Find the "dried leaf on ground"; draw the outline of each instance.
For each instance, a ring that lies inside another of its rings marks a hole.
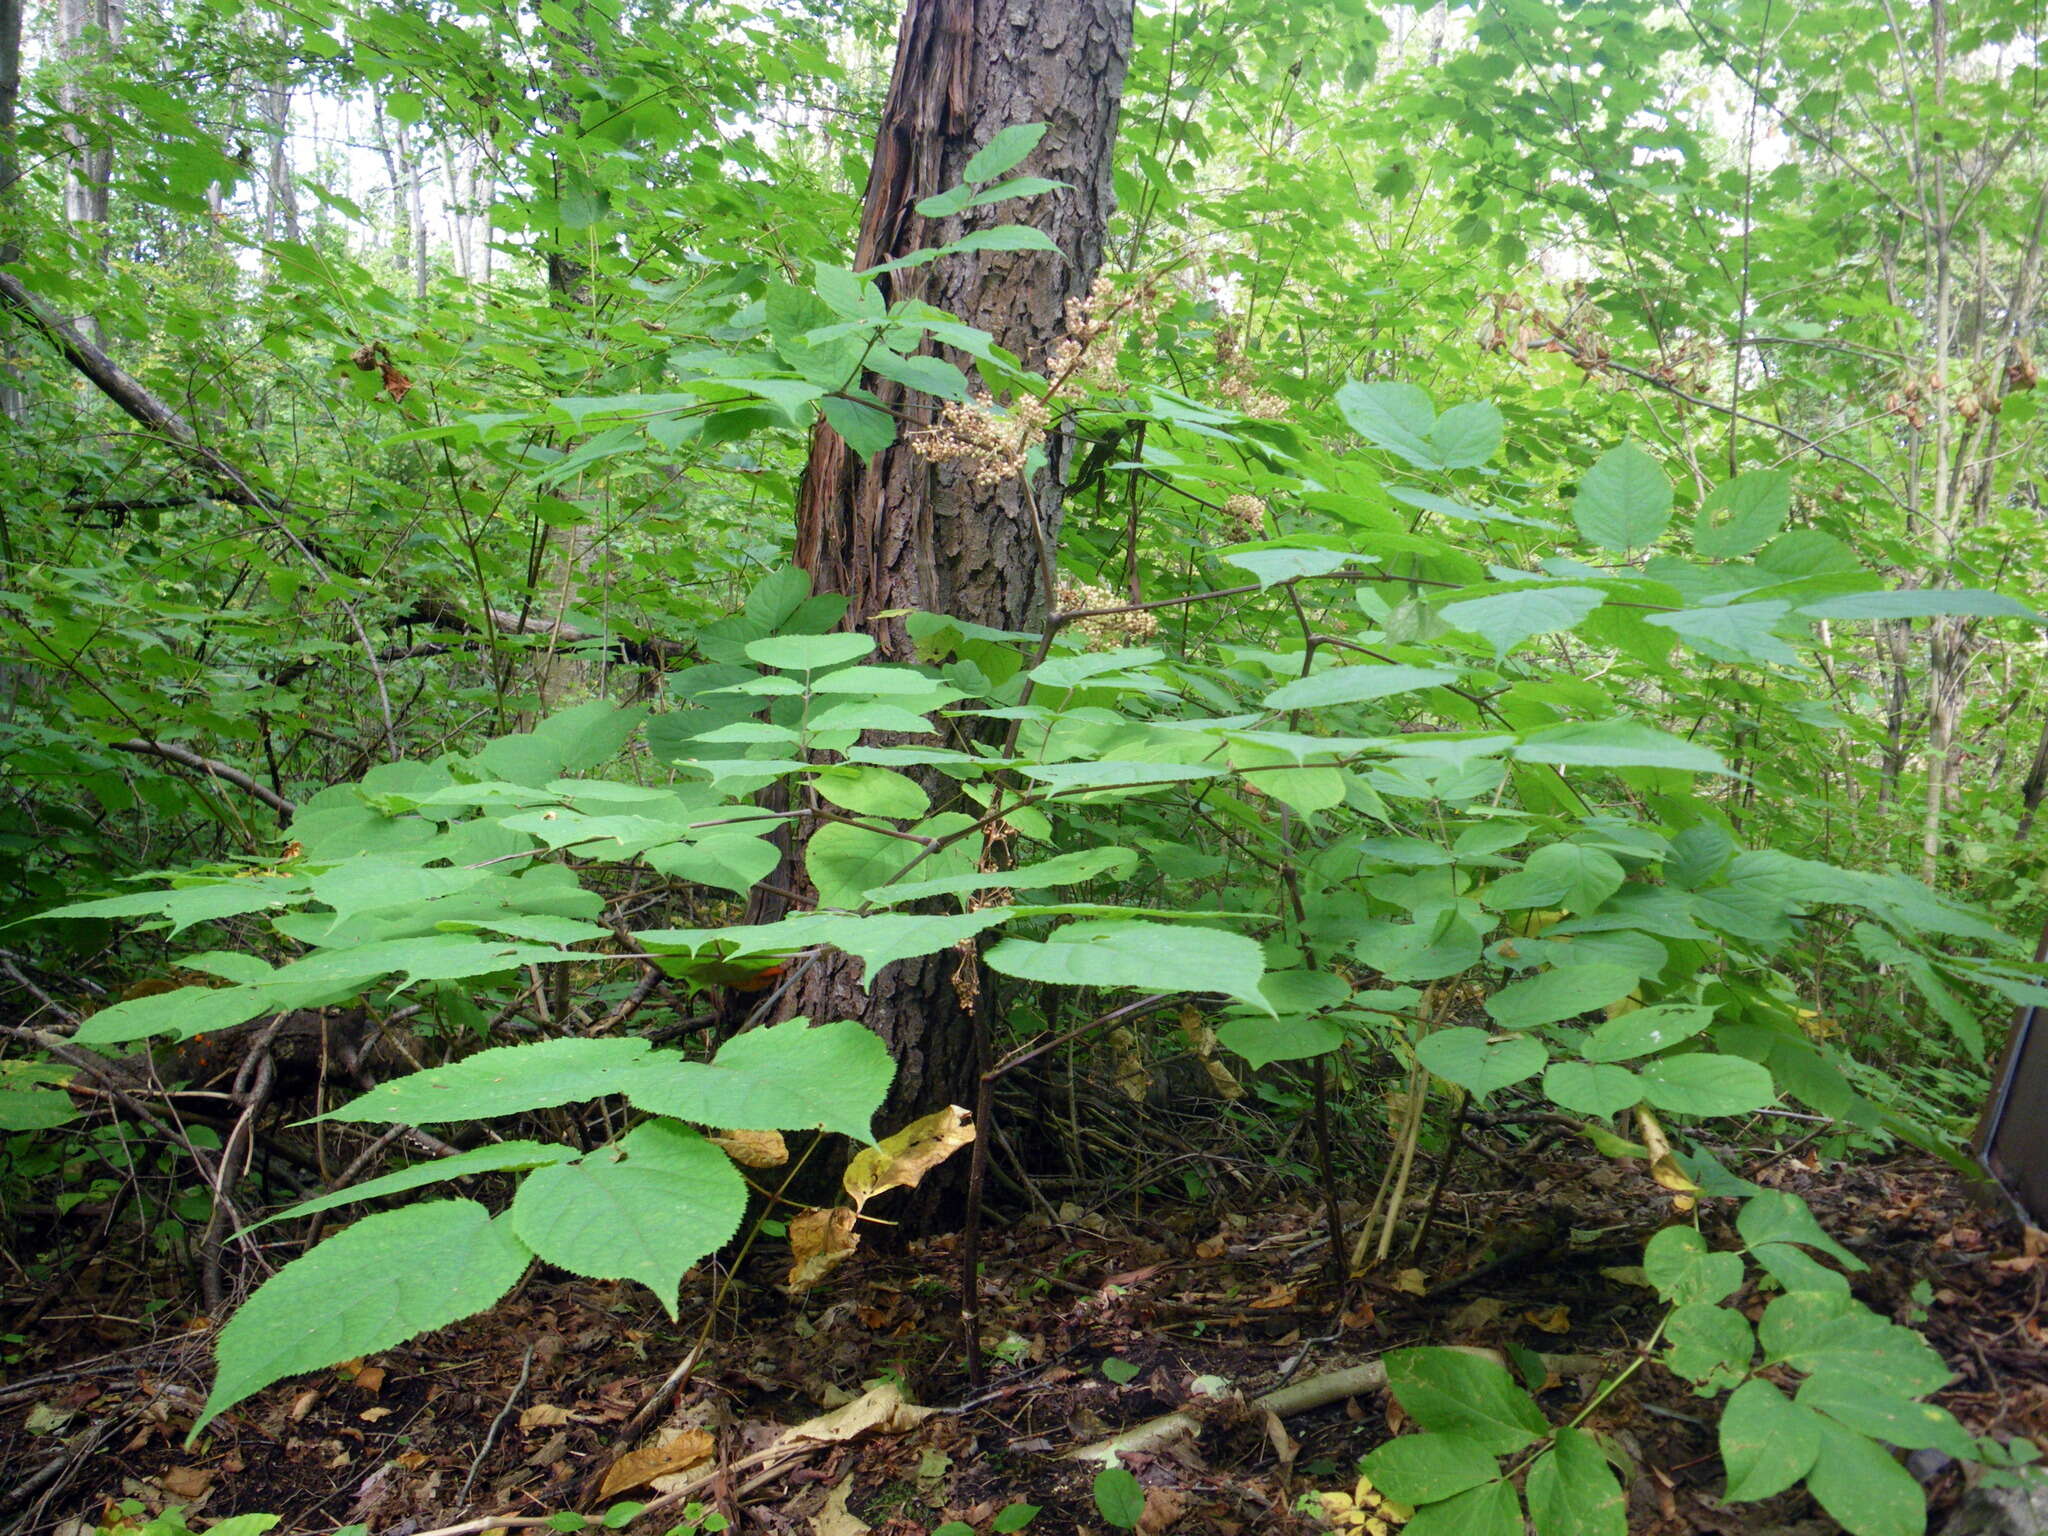
[[[873,1147],[863,1149],[850,1161],[842,1183],[858,1209],[879,1194],[892,1188],[915,1188],[927,1172],[974,1139],[976,1129],[966,1121],[968,1112],[958,1106],[951,1106],[919,1119]]]
[[[804,1290],[816,1285],[856,1250],[861,1239],[854,1230],[855,1212],[845,1206],[808,1210],[790,1222],[788,1232],[793,1262],[786,1282],[791,1289]]]
[[[812,1519],[812,1536],[861,1536],[873,1528],[848,1510],[847,1503],[853,1488],[854,1476],[850,1473],[831,1489],[822,1508]]]
[[[907,1403],[895,1383],[883,1382],[848,1404],[788,1429],[776,1442],[777,1449],[799,1450],[812,1445],[846,1442],[868,1432],[903,1433],[915,1427],[937,1410]]]
[[[710,1458],[715,1447],[713,1436],[703,1430],[685,1429],[672,1432],[671,1437],[661,1443],[628,1453],[608,1470],[601,1486],[600,1495],[605,1498],[651,1483],[657,1478],[684,1471]]]

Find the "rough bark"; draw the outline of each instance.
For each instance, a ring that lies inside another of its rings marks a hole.
[[[917,299],[949,311],[1038,369],[1064,331],[1067,300],[1087,293],[1100,264],[1113,196],[1111,174],[1118,108],[1130,49],[1132,0],[908,0],[866,195],[855,264],[863,269],[993,224],[1027,220],[1047,233],[1061,253],[974,253],[887,275],[881,281],[890,300]],[[1023,629],[1043,619],[1068,443],[1056,434],[1048,444],[1048,465],[1028,487],[1018,479],[983,488],[957,467],[927,465],[902,440],[864,465],[829,426],[815,430],[799,500],[797,558],[817,588],[848,597],[847,627],[875,634],[883,658],[907,659],[912,649],[900,619],[876,616],[900,608],[933,611],[991,626]],[[854,960],[828,953],[804,972],[782,1010],[818,1019],[859,1018],[888,1040],[898,1063],[896,1086],[884,1111],[885,1129],[946,1103],[970,1103],[978,1037],[955,980],[961,958],[950,953],[896,963],[869,980]],[[1044,139],[1018,170],[1071,184],[1041,198],[931,221],[915,212],[915,202],[959,183],[970,156],[1005,126],[1046,122]],[[872,376],[865,382],[908,428],[930,418],[934,403]],[[799,886],[800,848],[775,885]]]

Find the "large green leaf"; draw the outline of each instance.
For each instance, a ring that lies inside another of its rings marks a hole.
[[[1810,618],[1836,620],[1900,620],[1947,616],[2015,617],[2041,623],[2043,618],[2037,611],[2001,593],[1971,589],[1947,588],[1921,588],[1858,593],[1822,599],[1802,606],[1799,612]]]
[[[1724,773],[1727,766],[1716,751],[1644,724],[1625,720],[1582,721],[1527,733],[1511,752],[1520,761],[1566,766],[1621,768],[1641,767]]]
[[[249,1231],[276,1221],[298,1219],[345,1205],[483,1173],[526,1170],[571,1160],[579,1155],[575,1148],[559,1144],[517,1140],[484,1145],[443,1158],[413,1165],[307,1201],[253,1224]]]
[[[1549,1428],[1541,1411],[1501,1365],[1462,1351],[1439,1348],[1412,1348],[1391,1352],[1385,1357],[1388,1385],[1404,1410],[1425,1430],[1458,1435],[1490,1454],[1509,1454],[1530,1443]]]
[[[656,1120],[627,1133],[614,1148],[597,1150],[576,1162],[545,1167],[527,1176],[509,1213],[520,1239],[538,1256],[573,1273],[601,1279],[636,1279],[653,1290],[673,1319],[682,1273],[733,1236],[747,1208],[747,1185],[724,1152],[691,1129]]]
[[[1644,1273],[1666,1301],[1674,1304],[1722,1302],[1742,1284],[1744,1269],[1740,1254],[1712,1250],[1703,1236],[1691,1226],[1675,1225],[1660,1229],[1644,1248]]]
[[[1820,1447],[1806,1485],[1818,1503],[1853,1536],[1922,1536],[1926,1528],[1927,1503],[1925,1494],[1911,1474],[1881,1446],[1869,1438],[1823,1417],[1818,1419]]]
[[[277,1380],[372,1353],[486,1309],[508,1292],[524,1273],[534,1254],[514,1234],[510,1219],[494,1220],[483,1206],[465,1199],[417,1204],[364,1218],[280,1269],[251,1295],[221,1330],[216,1347],[218,1366],[215,1383],[192,1433],[195,1437],[222,1411]]]
[[[1712,660],[1734,663],[1767,663],[1795,668],[1803,663],[1799,654],[1774,631],[1790,609],[1790,604],[1781,600],[1768,600],[1650,615],[1645,622],[1674,631],[1689,647]]]
[[[1525,1527],[1518,1498],[1513,1485],[1505,1480],[1483,1484],[1442,1501],[1421,1507],[1410,1521],[1398,1528],[1406,1536],[1524,1536]]]
[[[621,1093],[629,1080],[645,1069],[652,1048],[646,1040],[634,1038],[585,1039],[563,1038],[487,1049],[449,1064],[393,1079],[330,1112],[325,1118],[347,1121],[378,1121],[418,1125],[503,1116]]]
[[[1584,1430],[1568,1427],[1558,1430],[1552,1448],[1538,1457],[1528,1470],[1525,1489],[1531,1518],[1538,1536],[1628,1536],[1625,1495],[1597,1441]]]
[[[1038,890],[1079,883],[1106,875],[1126,875],[1139,863],[1136,850],[1109,844],[1098,848],[1079,849],[1010,870],[983,871],[908,881],[890,886],[877,887],[865,893],[867,900],[882,904],[916,900],[942,894],[965,894],[988,889]]]
[[[1573,629],[1605,601],[1606,594],[1593,587],[1567,586],[1527,586],[1497,594],[1445,604],[1437,613],[1451,627],[1481,636],[1503,657],[1525,638]]]
[[[886,1046],[871,1030],[849,1020],[813,1026],[799,1016],[779,1024],[747,1031],[728,1040],[709,1063],[691,1061],[666,1051],[630,1078],[623,1091],[641,1110],[715,1127],[746,1130],[825,1129],[863,1141],[872,1141],[872,1117],[888,1090],[896,1069]]]
[[[1441,1501],[1500,1476],[1495,1456],[1484,1443],[1459,1434],[1426,1433],[1400,1436],[1387,1441],[1360,1459],[1360,1470],[1371,1478],[1374,1488],[1398,1502],[1415,1506]]]
[[[1045,942],[1008,938],[993,946],[984,957],[991,969],[1020,979],[1078,986],[1131,987],[1160,992],[1220,992],[1263,1009],[1268,1007],[1258,988],[1265,967],[1260,945],[1243,935],[1206,927],[1137,920],[1111,920],[1071,923]]]
[[[1645,1098],[1656,1107],[1673,1113],[1696,1116],[1744,1115],[1769,1105],[1776,1096],[1776,1085],[1767,1067],[1743,1057],[1705,1052],[1656,1058],[1639,1068]]]
[[[1881,1319],[1845,1292],[1810,1290],[1781,1294],[1767,1305],[1758,1329],[1758,1339],[1771,1357],[1811,1376],[1831,1375],[1845,1391],[1859,1385],[1873,1395],[1914,1398],[1939,1389],[1952,1378],[1947,1366],[1916,1332]]]
[[[1693,1036],[1712,1024],[1717,1014],[1714,1008],[1695,1004],[1665,1003],[1641,1008],[1620,1015],[1594,1031],[1581,1046],[1581,1055],[1592,1062],[1618,1062],[1652,1054]]]
[[[1546,1097],[1561,1108],[1571,1112],[1602,1118],[1610,1117],[1638,1104],[1644,1098],[1644,1085],[1634,1072],[1619,1066],[1559,1060],[1544,1073],[1543,1089]]]
[[[1747,472],[1717,487],[1700,507],[1693,530],[1693,546],[1699,554],[1712,558],[1732,558],[1746,555],[1776,535],[1782,528],[1790,508],[1791,474],[1785,470],[1766,469]]]
[[[187,987],[119,1002],[87,1018],[71,1037],[82,1045],[123,1044],[158,1034],[170,1034],[182,1039],[227,1029],[276,1008],[260,987],[246,985],[228,988]]]
[[[1674,497],[1669,479],[1653,457],[1635,443],[1625,443],[1605,453],[1582,477],[1572,508],[1573,519],[1583,537],[1602,548],[1623,553],[1652,545],[1667,527]]]
[[[1666,1328],[1667,1350],[1664,1361],[1673,1372],[1713,1390],[1730,1385],[1745,1376],[1755,1352],[1756,1338],[1746,1317],[1730,1308],[1702,1301],[1678,1305],[1669,1316]]]
[[[1572,843],[1547,844],[1530,856],[1521,870],[1511,872],[1487,887],[1480,897],[1487,907],[1499,911],[1562,907],[1581,915],[1593,912],[1621,887],[1626,875],[1620,863],[1604,850]]]
[[[1459,674],[1448,670],[1402,665],[1354,665],[1328,668],[1284,684],[1267,694],[1262,703],[1271,710],[1288,710],[1358,703],[1455,683]]]
[[[1311,1059],[1340,1049],[1346,1038],[1343,1028],[1329,1018],[1303,1015],[1285,1015],[1275,1018],[1241,1015],[1228,1019],[1217,1027],[1218,1042],[1241,1057],[1255,1070],[1277,1061]]]
[[[1720,1451],[1727,1476],[1727,1502],[1767,1499],[1790,1488],[1811,1470],[1820,1450],[1821,1427],[1814,1414],[1787,1399],[1777,1387],[1759,1378],[1746,1381],[1733,1392],[1723,1410],[1719,1430]]]
[[[1504,1028],[1523,1029],[1573,1018],[1620,1000],[1634,990],[1638,979],[1632,967],[1607,963],[1562,966],[1528,979],[1508,984],[1486,1001],[1486,1011]]]
[[[1801,1197],[1786,1191],[1766,1190],[1745,1201],[1736,1218],[1737,1232],[1752,1247],[1775,1243],[1802,1244],[1825,1252],[1852,1271],[1862,1272],[1868,1265],[1826,1233]]]
[[[1521,1081],[1542,1070],[1549,1054],[1541,1041],[1525,1035],[1496,1039],[1480,1029],[1456,1026],[1426,1035],[1416,1046],[1417,1059],[1433,1074],[1479,1097]]]

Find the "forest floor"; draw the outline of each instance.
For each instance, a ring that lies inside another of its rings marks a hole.
[[[226,1415],[195,1451],[181,1444],[210,1374],[207,1322],[115,1287],[111,1266],[46,1314],[0,1378],[0,1533],[87,1536],[123,1498],[207,1524],[234,1513],[271,1512],[291,1534],[364,1523],[374,1536],[466,1529],[660,1499],[634,1530],[669,1532],[696,1500],[743,1530],[822,1536],[919,1536],[952,1519],[985,1531],[1014,1502],[1039,1506],[1032,1533],[1107,1532],[1090,1494],[1095,1465],[1061,1458],[1066,1451],[1196,1400],[1196,1378],[1221,1377],[1248,1397],[1423,1341],[1607,1358],[1617,1370],[1654,1328],[1659,1307],[1633,1267],[1669,1200],[1627,1167],[1561,1150],[1540,1159],[1467,1159],[1468,1178],[1501,1186],[1447,1193],[1413,1269],[1397,1259],[1339,1296],[1328,1282],[1328,1239],[1315,1202],[1241,1180],[1239,1202],[1087,1209],[1045,1206],[987,1234],[982,1334],[996,1343],[983,1391],[969,1394],[959,1345],[958,1238],[946,1236],[895,1254],[861,1253],[807,1296],[782,1292],[771,1254],[744,1262],[734,1285],[708,1267],[685,1282],[680,1326],[664,1318],[643,1289],[537,1274],[498,1309],[350,1367],[280,1385]],[[1827,1229],[1872,1266],[1855,1287],[1880,1313],[1922,1327],[1957,1375],[1940,1399],[1973,1431],[2048,1439],[2048,1256],[2026,1252],[2019,1227],[1975,1205],[1952,1171],[1920,1158],[1824,1167],[1798,1156],[1752,1166],[1754,1178],[1805,1195]],[[1306,1495],[1350,1489],[1358,1457],[1400,1426],[1387,1394],[1370,1390],[1278,1422],[1229,1395],[1210,1399],[1200,1436],[1127,1459],[1148,1493],[1142,1532],[1304,1532],[1330,1529]],[[1814,1536],[1837,1529],[1799,1492],[1760,1505],[1722,1506],[1712,1406],[1654,1364],[1634,1372],[1590,1422],[1631,1460],[1631,1532]],[[1911,1465],[1931,1489],[1935,1530],[1962,1492],[1961,1468],[1922,1452]],[[1574,1413],[1601,1378],[1568,1365],[1542,1395],[1554,1419]],[[678,1381],[709,1316],[702,1354]],[[0,1297],[14,1317],[32,1298]]]

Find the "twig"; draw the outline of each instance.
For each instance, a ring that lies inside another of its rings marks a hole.
[[[245,792],[277,813],[281,822],[288,823],[297,811],[296,803],[280,795],[245,772],[221,761],[205,757],[182,746],[146,738],[134,738],[109,744],[114,750],[137,755],[151,756],[187,767]]]
[[[575,1503],[588,1503],[601,1487],[604,1475],[623,1457],[684,1386],[702,1355],[703,1344],[700,1340],[614,1435],[612,1453],[597,1460],[587,1469],[579,1481]]]
[[[530,1375],[535,1346],[529,1342],[523,1353],[521,1371],[513,1389],[491,1424],[472,1463],[457,1503],[466,1503],[484,1461],[487,1457],[503,1425],[524,1389]]]

